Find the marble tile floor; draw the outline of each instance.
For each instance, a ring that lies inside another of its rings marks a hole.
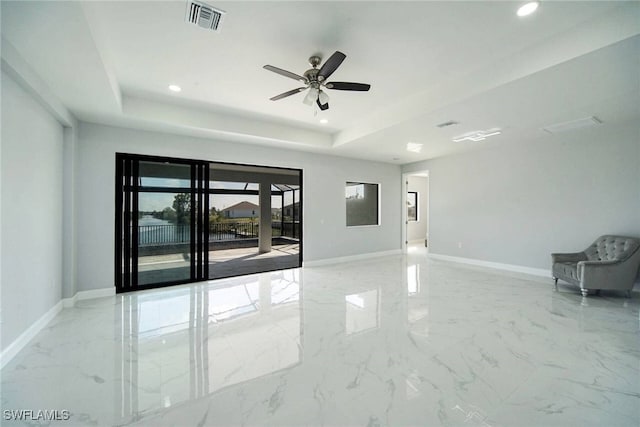
[[[294,269],[83,301],[61,313],[1,371],[3,425],[126,426],[178,426],[239,425],[302,426],[640,426],[640,296],[635,291],[631,300],[616,292],[583,298],[575,287],[563,286],[555,293],[551,280],[478,269],[428,259],[423,250],[415,249],[408,254],[321,267]],[[7,422],[6,410],[69,410],[69,421]]]

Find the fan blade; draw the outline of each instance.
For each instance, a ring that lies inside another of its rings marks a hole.
[[[323,64],[318,73],[318,81],[323,81],[327,79],[340,65],[346,57],[346,55],[340,51],[336,51],[332,56],[328,58],[326,62]]]
[[[329,108],[329,104],[328,103],[322,104],[320,102],[319,97],[316,101],[316,102],[319,107],[321,111],[324,111],[328,109]]]
[[[300,81],[301,82],[306,83],[308,82],[306,78],[297,74],[270,65],[266,65],[262,67],[265,69],[289,78]]]
[[[270,98],[270,100],[275,101],[298,93],[303,91],[308,88],[304,87],[300,87],[280,94]]]
[[[331,82],[324,85],[329,89],[339,90],[354,91],[368,91],[371,86],[367,84],[348,82]]]

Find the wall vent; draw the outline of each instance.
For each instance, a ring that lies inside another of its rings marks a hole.
[[[459,122],[451,120],[452,121],[449,121],[436,125],[436,127],[441,128],[448,127],[450,126],[459,124]]]
[[[549,133],[554,134],[560,132],[568,131],[602,124],[601,120],[594,116],[588,117],[559,123],[548,125],[542,128],[543,130]]]
[[[226,12],[201,2],[190,0],[187,5],[185,20],[188,23],[207,29],[218,32],[220,31],[220,25]]]

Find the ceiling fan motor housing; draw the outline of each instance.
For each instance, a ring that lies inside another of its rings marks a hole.
[[[310,84],[317,83],[318,81],[318,76],[319,70],[315,68],[313,68],[308,70],[303,74],[305,78],[309,81]]]

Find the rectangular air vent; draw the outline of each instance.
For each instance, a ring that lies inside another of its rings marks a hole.
[[[200,2],[191,0],[187,4],[185,20],[188,23],[196,25],[202,28],[209,29],[218,32],[220,27],[221,22],[225,12],[221,10]]]
[[[447,127],[459,124],[457,121],[455,121],[451,120],[443,123],[437,124],[436,127],[441,128]]]
[[[555,124],[545,126],[543,129],[545,131],[552,134],[587,127],[603,124],[601,120],[594,116],[590,116],[592,117],[583,118]]]

